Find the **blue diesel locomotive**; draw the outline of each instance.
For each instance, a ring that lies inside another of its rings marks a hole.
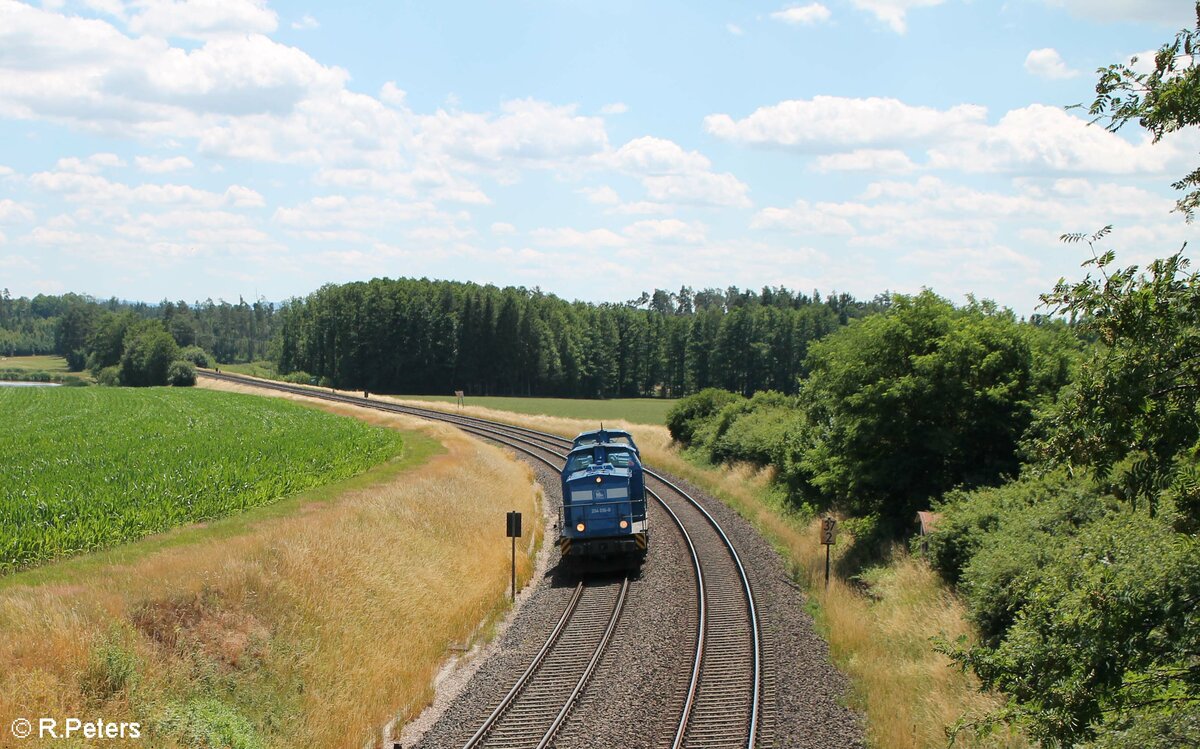
[[[583,433],[576,437],[561,474],[563,503],[559,519],[560,529],[559,545],[564,560],[579,562],[589,561],[640,564],[646,554],[647,542],[646,500],[644,474],[638,450],[631,435],[626,432],[601,429]]]

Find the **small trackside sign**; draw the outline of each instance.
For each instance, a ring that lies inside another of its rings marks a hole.
[[[831,517],[826,517],[822,519],[821,534],[821,545],[833,545],[836,540],[836,528],[837,522],[835,518]]]
[[[514,538],[521,537],[522,533],[522,516],[520,512],[511,511],[507,513],[506,520],[506,537]]]

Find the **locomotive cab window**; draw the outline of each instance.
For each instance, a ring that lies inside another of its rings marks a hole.
[[[620,450],[610,449],[606,451],[606,461],[617,468],[627,468],[632,464],[633,460],[629,451],[625,450]]]
[[[567,474],[582,470],[592,465],[594,461],[592,453],[579,453],[570,457],[566,469]]]

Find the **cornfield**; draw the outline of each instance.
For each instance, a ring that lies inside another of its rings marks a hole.
[[[400,453],[403,441],[398,433],[279,400],[194,389],[42,388],[0,388],[0,575],[53,559],[112,546],[192,522],[213,519],[272,502],[302,490],[351,476]]]

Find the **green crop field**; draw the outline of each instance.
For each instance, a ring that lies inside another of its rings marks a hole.
[[[278,400],[196,389],[52,388],[48,389],[0,388],[0,569],[1,574],[60,557],[119,544],[191,522],[216,518],[275,501],[299,491],[355,475],[402,452],[403,442],[399,433]]]
[[[467,405],[476,406],[524,414],[556,416],[575,419],[610,420],[623,419],[632,423],[661,425],[665,423],[666,414],[676,401],[672,399],[633,398],[600,400],[586,399],[468,396],[466,400]],[[455,402],[455,396],[426,396],[398,395],[393,397],[413,400]]]

